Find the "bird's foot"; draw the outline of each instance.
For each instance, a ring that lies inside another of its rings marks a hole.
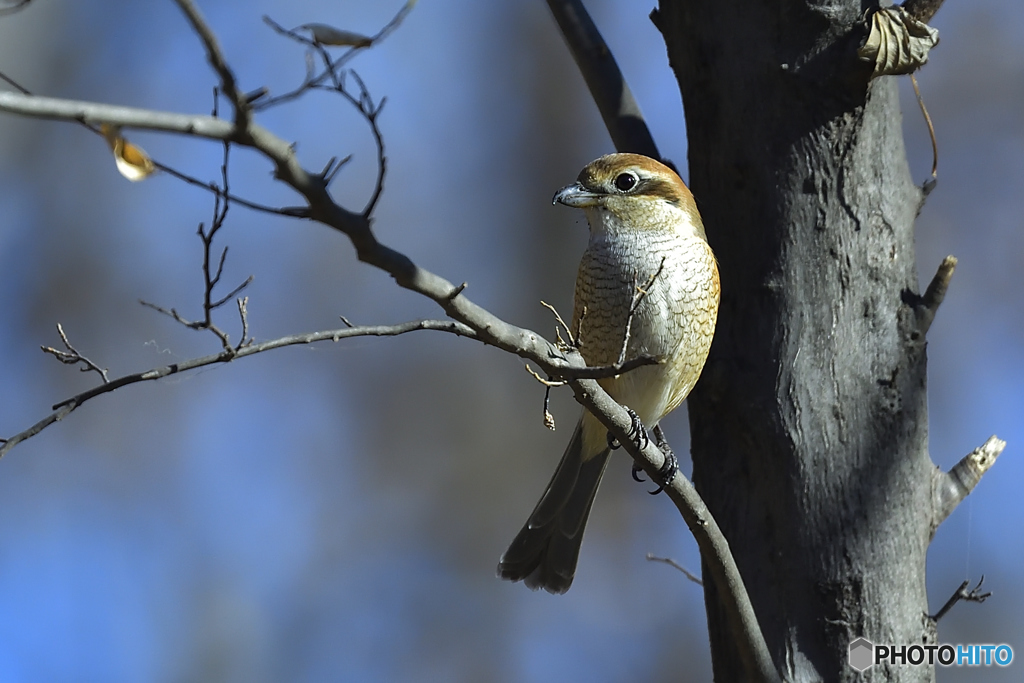
[[[679,470],[678,465],[678,461],[671,449],[662,450],[665,457],[662,465],[656,474],[655,481],[658,485],[657,489],[653,491],[649,491],[649,495],[656,495],[662,492],[666,488],[670,486]]]
[[[643,423],[635,411],[627,407],[625,408],[630,418],[631,424],[628,435],[637,447],[641,450],[647,446],[649,442],[649,438]],[[611,432],[608,432],[607,437],[608,447],[612,450],[617,450],[621,445]]]
[[[656,490],[648,492],[652,495],[656,495],[661,492],[670,485],[678,471],[678,460],[674,454],[665,437],[660,425],[656,425],[653,429],[653,433],[655,440],[655,444],[662,452],[665,458],[664,463],[657,473],[658,477],[657,481],[661,482]],[[633,469],[633,478],[637,481],[644,481],[637,476],[640,469],[635,463]]]
[[[629,436],[636,445],[638,449],[644,449],[649,443],[649,439],[647,431],[637,413],[631,409],[627,407],[626,410],[631,420]]]

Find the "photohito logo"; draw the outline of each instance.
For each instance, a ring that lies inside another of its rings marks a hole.
[[[861,636],[849,644],[849,662],[851,667],[858,671],[863,671],[876,664],[887,663],[891,665],[930,665],[939,664],[943,666],[1008,666],[1013,661],[1013,649],[1007,644],[935,645],[876,645]]]

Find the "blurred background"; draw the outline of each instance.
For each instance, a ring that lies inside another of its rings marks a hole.
[[[595,507],[573,589],[559,598],[495,579],[495,564],[547,483],[579,412],[567,389],[554,393],[555,434],[542,426],[542,391],[516,358],[448,334],[422,332],[391,339],[369,338],[287,349],[102,396],[18,448],[0,462],[0,681],[600,681],[711,680],[701,589],[667,566],[644,560],[649,551],[699,571],[697,547],[667,501],[630,482],[626,457],[615,458]],[[394,35],[352,62],[376,98],[388,97],[382,119],[390,170],[374,224],[380,238],[453,282],[468,282],[467,296],[509,321],[550,335],[554,324],[541,299],[567,313],[586,230],[581,214],[550,205],[551,193],[612,147],[544,2],[421,1]],[[1010,643],[1024,659],[1022,498],[1024,415],[1024,58],[1024,6],[1016,0],[949,2],[933,21],[942,41],[918,77],[939,137],[940,178],[918,221],[918,264],[925,285],[947,253],[961,261],[930,335],[931,456],[944,470],[994,433],[1010,442],[1001,460],[939,531],[931,548],[928,587],[933,613],[965,578],[987,577],[988,603],[959,605],[939,623],[942,642]],[[163,174],[133,185],[118,175],[104,142],[77,125],[0,116],[0,436],[18,433],[97,380],[40,353],[39,345],[59,346],[58,321],[78,348],[116,376],[217,351],[218,342],[139,305],[140,297],[198,318],[202,292],[197,224],[211,220],[212,196]],[[185,112],[209,113],[215,81],[198,42],[173,2],[36,0],[22,12],[0,19],[0,69],[39,94]],[[439,316],[438,309],[356,260],[346,239],[314,224],[263,215],[235,206],[217,242],[230,248],[224,277],[229,288],[251,274],[249,328],[257,340],[353,324],[376,324]],[[372,35],[401,7],[402,0],[284,2],[201,2],[245,91],[265,85],[278,94],[301,82],[305,68],[302,48],[272,32],[260,19],[266,13],[286,27],[316,21]],[[654,3],[592,0],[587,4],[625,72],[664,153],[687,171],[681,99],[659,35],[646,17]],[[375,151],[365,122],[337,97],[313,95],[260,116],[261,123],[296,144],[305,167],[319,170],[331,156],[354,155],[333,185],[337,199],[359,210],[372,190]],[[219,178],[220,147],[176,137],[129,133],[159,161],[207,180]],[[295,195],[273,182],[269,165],[249,153],[234,153],[232,190],[270,205],[295,204]],[[903,81],[904,130],[916,181],[927,178],[932,149],[909,82]],[[939,681],[1020,681],[1020,660],[1011,667],[939,670]],[[663,423],[674,444],[686,444],[687,416],[680,410]],[[238,339],[237,317],[228,307],[218,321]]]

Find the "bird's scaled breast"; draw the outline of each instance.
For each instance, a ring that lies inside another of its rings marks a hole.
[[[605,365],[647,354],[662,360],[659,365],[645,367],[602,383],[616,399],[633,408],[648,420],[655,421],[680,404],[696,382],[710,347],[718,307],[718,278],[713,254],[705,241],[696,236],[637,231],[628,235],[616,234],[594,235],[581,261],[577,279],[573,326],[579,333],[582,354],[590,365]],[[651,384],[661,385],[664,390],[651,396]],[[643,410],[635,403],[652,403]]]

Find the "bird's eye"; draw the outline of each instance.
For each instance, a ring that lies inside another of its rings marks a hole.
[[[621,173],[614,179],[614,184],[617,189],[622,192],[627,192],[634,188],[638,181],[637,177],[631,173]]]

